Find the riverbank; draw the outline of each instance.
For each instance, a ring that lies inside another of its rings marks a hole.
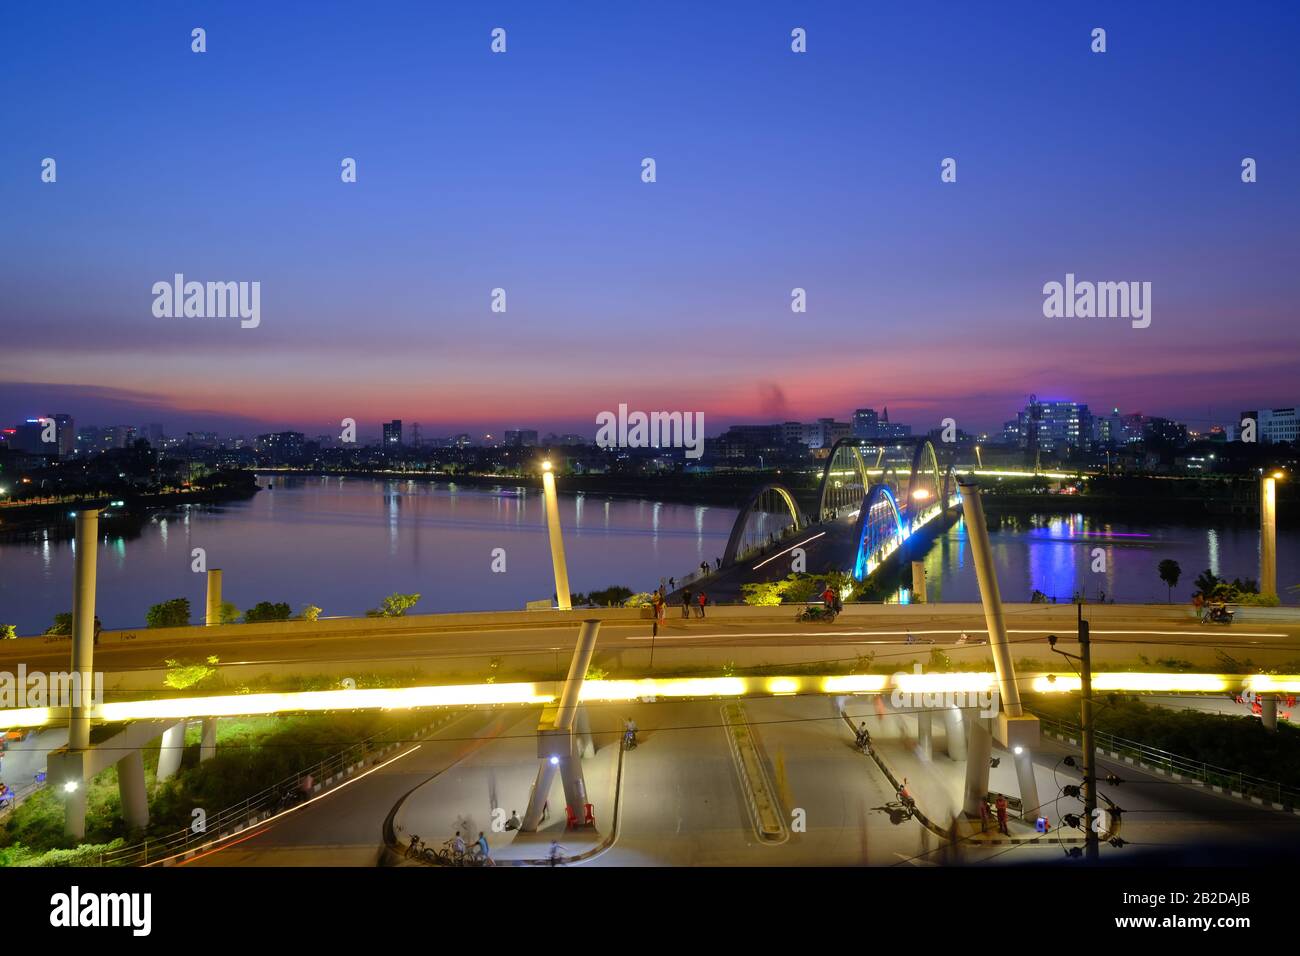
[[[190,505],[210,505],[250,499],[258,493],[259,485],[253,472],[233,472],[230,479],[214,485],[170,492],[105,494],[27,504],[9,504],[0,511],[0,541],[20,541],[37,537],[60,540],[71,539],[75,534],[75,514],[77,510],[100,509],[100,532],[127,538],[136,537],[153,513]]]

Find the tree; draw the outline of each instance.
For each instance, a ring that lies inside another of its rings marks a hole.
[[[0,639],[17,639],[16,629],[16,625],[8,624],[2,624],[0,627]]]
[[[314,605],[309,604],[304,606],[300,616],[303,620],[311,622],[317,622],[322,609]]]
[[[1167,586],[1167,599],[1171,602],[1171,592],[1173,587],[1176,586],[1181,575],[1181,567],[1177,561],[1170,559],[1164,559],[1159,563],[1158,568],[1159,577]]]
[[[421,596],[419,593],[407,594],[394,593],[384,598],[381,604],[380,608],[367,611],[367,617],[399,617],[404,616],[405,612],[419,601]]]
[[[72,632],[72,612],[62,612],[55,615],[53,624],[45,631],[45,635],[56,635],[69,636]]]
[[[185,598],[177,598],[168,601],[153,605],[146,614],[146,623],[149,628],[159,628],[185,626],[189,625],[191,609],[189,600]]]
[[[289,620],[291,613],[290,605],[283,602],[277,603],[263,601],[246,611],[244,617],[245,623],[251,623],[285,621]]]

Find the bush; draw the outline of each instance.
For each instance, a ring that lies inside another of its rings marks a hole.
[[[196,662],[173,659],[164,660],[168,671],[163,681],[167,686],[177,690],[185,690],[194,688],[213,677],[217,672],[216,664],[220,662],[218,656],[209,656],[205,660]]]
[[[178,598],[168,601],[153,605],[146,614],[146,623],[149,628],[157,628],[187,626],[190,622],[190,601],[186,598]]]
[[[232,602],[222,602],[219,612],[219,623],[224,624],[228,624],[237,623],[241,615],[239,608]]]
[[[320,607],[308,604],[304,606],[300,616],[302,620],[310,622],[316,622],[322,610]]]
[[[9,624],[0,625],[0,639],[17,639],[16,629],[16,625]]]
[[[263,601],[246,611],[244,617],[245,623],[253,623],[283,621],[288,621],[292,613],[288,603],[274,603]]]
[[[367,617],[401,617],[420,600],[421,594],[405,594],[395,593],[383,598],[380,608],[367,611]]]
[[[72,612],[63,612],[55,615],[53,624],[45,631],[45,635],[57,635],[70,636],[72,632]]]

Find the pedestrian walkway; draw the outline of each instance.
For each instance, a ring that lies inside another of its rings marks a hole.
[[[996,816],[992,816],[987,830],[982,829],[980,819],[968,820],[962,811],[966,763],[949,758],[943,720],[932,719],[932,753],[927,759],[918,742],[918,724],[915,715],[894,713],[886,704],[881,715],[873,705],[852,701],[845,710],[855,727],[865,719],[877,761],[896,784],[906,777],[908,791],[916,802],[921,821],[937,834],[949,835],[955,820],[957,837],[975,843],[995,845],[1000,843],[1057,839],[1053,834],[1043,835],[1036,830],[1035,819],[1023,820],[1013,813],[1008,814],[1008,835],[999,833]],[[1012,756],[994,742],[993,756],[999,763],[989,771],[989,791],[1019,797],[1020,791]],[[1054,809],[1058,787],[1053,778],[1051,767],[1035,764],[1040,800],[1046,802],[1040,811],[1055,826]]]
[[[498,865],[545,864],[553,841],[559,842],[564,863],[586,859],[608,844],[614,828],[620,748],[613,733],[596,737],[597,753],[583,761],[584,779],[595,817],[595,826],[567,827],[564,792],[558,773],[548,795],[549,811],[537,832],[493,829],[508,821],[513,811],[524,818],[539,765],[536,738],[527,733],[529,720],[513,726],[507,734],[480,749],[411,792],[393,817],[393,827],[399,848],[406,848],[410,834],[417,834],[425,844],[437,849],[458,830],[468,845],[473,843],[481,830],[489,842],[491,856]],[[583,807],[574,809],[581,821]]]

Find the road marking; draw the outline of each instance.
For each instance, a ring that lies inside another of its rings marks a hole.
[[[268,825],[292,813],[305,808],[311,804],[337,793],[346,787],[395,762],[408,756],[421,748],[422,744],[416,744],[412,749],[398,755],[345,782],[322,793],[301,804],[296,805],[249,828],[246,835],[238,840],[229,841],[207,852],[195,855],[177,865],[185,865],[242,843],[265,831]],[[185,855],[184,852],[156,861],[150,865],[158,865]]]
[[[637,635],[625,637],[630,641],[724,639],[790,637],[896,637],[937,635],[988,634],[987,629],[966,628],[962,629],[849,630],[825,631],[723,632],[700,634],[664,634],[656,637]],[[1182,630],[1109,630],[1092,628],[1090,634],[1169,636],[1184,636],[1209,632],[1192,629]],[[1037,628],[1033,629],[1008,629],[1007,634],[1041,634],[1056,633],[1064,635],[1078,632],[1060,628]],[[1233,636],[1256,638],[1285,638],[1290,635],[1281,633],[1232,631]]]

